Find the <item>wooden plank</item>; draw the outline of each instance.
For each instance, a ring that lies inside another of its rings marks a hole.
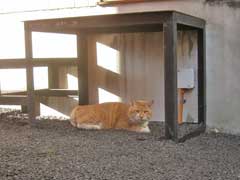
[[[113,27],[109,27],[93,28],[85,28],[84,31],[88,33],[130,33],[147,32],[158,32],[163,30],[163,28],[162,24],[152,24],[148,25],[130,25],[126,27],[126,26]]]
[[[79,30],[83,32],[83,31],[87,33],[124,33],[143,32],[158,32],[163,30],[162,24],[151,24],[147,25],[141,24],[143,25],[133,25],[123,26],[105,27],[100,27],[92,28],[94,27],[86,28],[79,28],[75,27],[76,30],[74,31],[79,31]],[[73,32],[71,31],[73,30],[68,27],[52,27],[52,28],[48,30],[44,28],[44,29],[39,28],[38,31],[39,32],[54,32],[52,33],[66,32],[68,31]],[[73,34],[72,33],[68,33],[71,34]]]
[[[142,12],[132,13],[120,14],[104,15],[86,16],[70,18],[66,18],[52,19],[44,20],[26,21],[30,26],[31,30],[35,31],[56,32],[61,32],[65,33],[69,31],[69,32],[73,33],[76,31],[81,29],[81,31],[86,30],[98,30],[102,28],[109,30],[112,28],[124,28],[120,30],[122,31],[127,30],[128,26],[132,32],[136,26],[143,26],[141,28],[147,27],[152,25],[163,24],[168,18],[168,17],[174,13],[176,16],[177,23],[182,24],[193,27],[202,28],[205,26],[205,22],[203,19],[178,12],[174,11],[159,11],[155,12]]]
[[[89,74],[88,72],[89,80],[89,100],[91,104],[95,103],[99,103],[99,101],[107,101],[99,93],[99,88],[117,96],[122,100],[125,101],[126,94],[125,85],[126,77],[125,79],[124,60],[125,55],[124,49],[123,36],[122,34],[118,34],[112,33],[114,34],[95,34],[90,36],[88,40],[89,50],[88,54],[89,64]],[[107,65],[108,63],[113,64],[112,68]],[[113,99],[108,99],[109,101]]]
[[[1,96],[0,97],[0,104],[3,105],[27,105],[27,96],[19,95],[3,95]]]
[[[50,65],[49,67],[48,65],[48,88],[52,89],[56,88],[55,89],[59,88],[59,73],[58,75],[59,71],[59,67],[55,65],[54,67],[54,65]]]
[[[63,29],[58,28],[54,28],[54,27],[52,28],[40,28],[37,30],[32,29],[32,31],[40,32],[51,33],[67,34],[73,35],[71,34],[75,34],[79,32],[79,30],[75,28],[71,28],[67,27]],[[26,22],[27,24],[27,21]]]
[[[106,90],[120,97],[120,84],[121,76],[113,72],[100,67],[97,67],[96,72],[97,70],[98,77],[96,77],[97,79],[95,80],[98,85],[97,86]],[[97,88],[96,86],[95,88]]]
[[[177,12],[174,12],[175,17],[176,15],[176,20],[178,24],[187,25],[185,26],[199,28],[201,29],[205,27],[205,21],[203,19],[192,16]]]
[[[36,66],[40,66],[57,65],[76,65],[77,63],[77,58],[47,58],[49,59],[41,58],[37,58],[39,59],[34,58],[32,62],[33,65]],[[27,64],[27,60],[23,59],[0,59],[0,69],[7,69],[22,68],[26,68]]]
[[[177,25],[175,21],[174,17],[171,17],[168,22],[164,24],[164,52],[165,56],[164,59],[165,75],[164,73],[165,79],[165,134],[166,138],[170,138],[174,140],[175,141],[177,141],[178,135],[177,131],[178,127],[177,119],[178,115],[178,106],[177,97],[178,99],[177,90],[177,46],[176,48],[177,42]]]
[[[147,79],[146,70],[146,64],[147,58],[145,58],[146,50],[145,52],[146,42],[146,36],[142,33],[130,33],[125,35],[126,44],[125,42],[126,49],[125,53],[126,63],[126,77],[127,81],[126,84],[127,98],[131,101],[141,99],[145,99],[146,93],[146,77]]]
[[[162,32],[157,32],[153,33],[134,33],[120,34],[116,33],[112,34],[98,34],[92,35],[89,39],[89,97],[90,103],[98,103],[98,88],[102,88],[108,92],[120,97],[122,101],[128,103],[133,100],[142,99],[150,100],[154,99],[153,114],[153,120],[164,120],[164,81],[163,52],[163,41]],[[120,74],[115,73],[108,70],[103,67],[100,67],[97,63],[97,58],[105,58],[102,60],[110,62],[115,60],[120,63]],[[100,43],[110,50],[118,51],[120,55],[116,57],[114,54],[105,56],[96,57],[97,53],[96,42]],[[112,99],[104,99],[108,101]],[[157,77],[154,80],[153,77]]]
[[[101,1],[96,4],[103,6],[105,5],[109,5],[124,4],[133,3],[142,2],[146,2],[157,1],[155,0],[99,0]]]
[[[154,100],[154,105],[152,106],[153,110],[153,120],[158,121],[163,121],[165,117],[164,104],[164,58],[163,37],[163,33],[161,32],[149,33],[145,35],[146,40],[144,41],[146,42],[145,47],[145,63],[146,73],[145,71],[146,80],[145,84],[146,88],[146,99],[149,100]]]
[[[76,95],[76,96],[78,95],[78,91],[77,90],[73,90],[59,89],[44,89],[40,90],[35,90],[35,95],[42,96],[53,96],[66,97],[72,95]]]
[[[24,22],[25,36],[25,51],[27,63],[26,71],[27,73],[27,88],[28,106],[28,111],[29,119],[32,125],[34,125],[36,121],[36,108],[35,103],[34,86],[33,70],[32,57],[32,33],[29,29],[28,25],[25,23]]]
[[[32,65],[35,66],[46,66],[55,65],[68,66],[77,65],[77,58],[35,58],[33,59],[32,60]],[[22,68],[26,68],[28,61],[25,59],[0,59],[0,69],[9,69]]]
[[[205,28],[202,30],[198,30],[198,121],[199,123],[203,123],[206,127],[206,39]]]
[[[73,108],[77,106],[78,105],[78,101],[75,99],[76,97],[77,96],[60,97],[47,97],[41,96],[40,98],[39,96],[40,102],[40,103],[45,105],[52,109],[53,109],[59,112],[68,116],[69,116]],[[43,114],[44,116],[44,112],[43,110]]]
[[[7,69],[22,68],[26,68],[27,61],[24,59],[0,59],[0,69]]]
[[[78,78],[77,71],[77,65],[73,66],[58,66],[58,79],[57,77],[58,83],[57,81],[58,85],[58,89],[73,89],[77,90],[78,89],[78,85],[77,81],[78,83],[77,76]]]
[[[33,66],[43,66],[60,65],[65,66],[69,65],[69,66],[73,65],[77,65],[77,60],[79,59],[75,58],[36,58],[32,59],[32,62]]]
[[[163,11],[159,12],[143,12],[124,14],[103,15],[93,16],[88,16],[72,18],[65,18],[57,19],[43,20],[29,21],[27,22],[29,25],[32,31],[45,31],[54,29],[59,31],[63,31],[77,29],[83,31],[81,30],[92,28],[92,29],[103,28],[126,27],[130,26],[147,25],[161,24],[165,22],[167,18],[171,15],[172,11]]]
[[[78,82],[79,100],[79,105],[84,105],[89,104],[88,89],[88,43],[87,34],[81,33],[77,35],[77,45],[78,57],[79,59],[77,67],[78,67]]]
[[[2,95],[27,95],[27,91],[23,91],[11,92],[4,92],[3,90]]]

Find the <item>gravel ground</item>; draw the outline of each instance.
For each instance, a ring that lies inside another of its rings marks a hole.
[[[0,180],[7,180],[13,179],[20,180],[43,180],[58,179],[69,180],[90,179],[129,180],[133,179],[142,180],[181,180],[240,180],[240,137],[223,134],[206,133],[180,144],[176,144],[171,141],[167,141],[159,138],[163,133],[163,124],[151,126],[153,134],[139,134],[131,132],[121,131],[87,131],[75,129],[66,121],[46,120],[38,121],[36,127],[30,128],[25,116],[16,112],[14,113],[5,113],[0,116]]]

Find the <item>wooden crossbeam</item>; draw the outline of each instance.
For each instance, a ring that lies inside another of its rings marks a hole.
[[[78,95],[78,91],[77,90],[73,90],[59,89],[43,89],[41,90],[35,90],[35,93],[33,94],[40,96],[53,96],[64,97],[72,95],[76,95],[76,96]]]
[[[2,95],[4,96],[0,96],[0,104],[3,105],[27,105],[27,96],[21,95]]]
[[[38,90],[34,90],[34,94],[40,96],[61,96],[59,97],[64,96],[62,97],[71,96],[76,96],[78,95],[78,91],[76,90],[60,89],[42,89]],[[10,92],[2,93],[2,95],[8,97],[12,96],[13,97],[17,97],[21,95],[23,96],[24,95],[26,96],[27,95],[27,91],[21,91],[17,92]]]
[[[9,92],[3,92],[5,91],[1,92],[1,95],[9,95],[7,96],[12,95],[27,95],[27,91],[23,91]]]
[[[11,69],[18,68],[25,68],[26,66],[26,60],[24,59],[0,59],[0,69],[9,69],[13,68]]]
[[[131,3],[145,2],[158,1],[160,0],[100,0],[100,2],[98,2],[98,5],[104,5],[102,6],[107,5],[122,4]]]
[[[71,66],[72,65],[77,65],[77,58],[33,58],[35,59],[30,59],[32,60],[31,62],[34,67],[42,66],[59,65]],[[0,59],[0,69],[9,69],[22,68],[26,68],[27,64],[27,59]]]
[[[46,59],[44,58],[35,58],[32,60],[33,66],[42,66],[57,65],[75,65],[77,64],[77,60],[79,59],[75,58],[49,58],[51,59],[47,58]]]

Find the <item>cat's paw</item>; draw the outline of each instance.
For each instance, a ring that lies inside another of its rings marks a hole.
[[[149,127],[144,127],[146,128],[141,128],[139,132],[146,133],[150,133],[150,131]]]
[[[100,123],[99,125],[97,124],[93,125],[95,124],[79,124],[81,123],[77,124],[77,126],[79,129],[94,130],[98,130],[102,129],[102,127]]]

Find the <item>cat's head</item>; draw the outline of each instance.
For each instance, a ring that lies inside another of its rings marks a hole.
[[[149,102],[150,101],[139,100],[137,101],[133,101],[130,105],[128,113],[130,123],[139,124],[147,122],[151,119],[152,115],[152,109],[153,101]]]

